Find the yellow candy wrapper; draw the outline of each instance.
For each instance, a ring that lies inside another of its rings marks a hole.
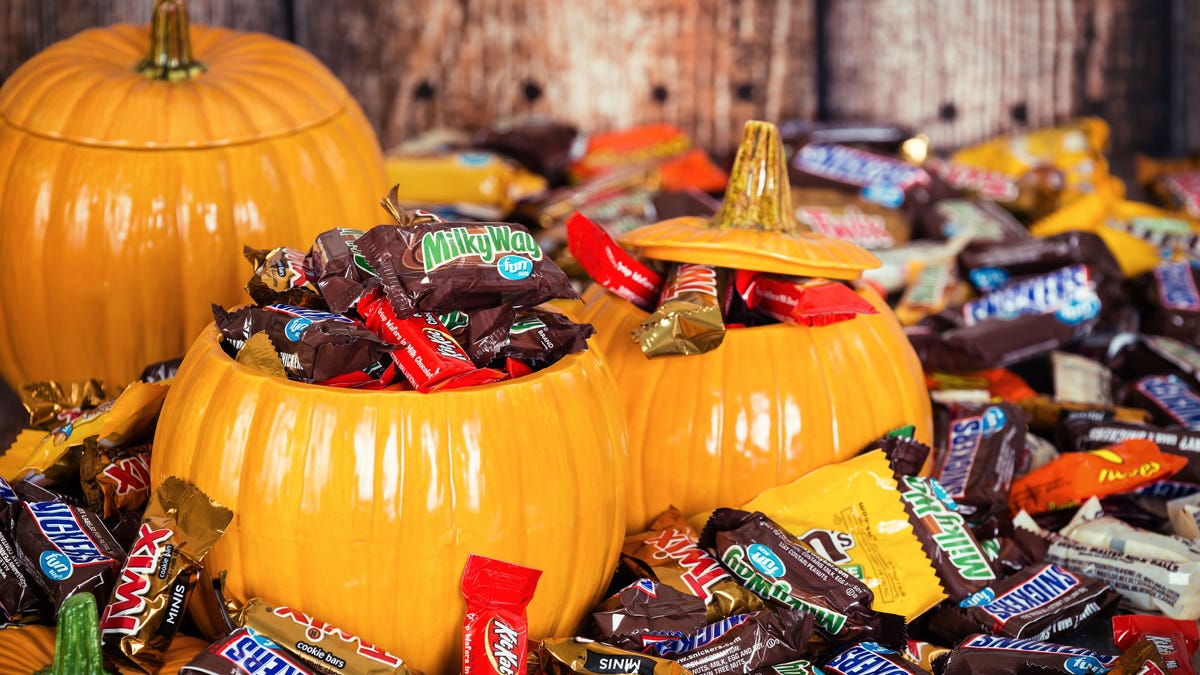
[[[1046,237],[1072,230],[1088,231],[1098,235],[1113,254],[1126,277],[1135,277],[1150,271],[1162,262],[1160,247],[1152,242],[1164,239],[1173,232],[1177,236],[1200,231],[1193,222],[1148,204],[1133,202],[1101,194],[1085,196],[1033,224],[1029,231],[1036,237]]]
[[[846,461],[817,469],[788,484],[769,489],[741,508],[764,513],[816,552],[862,580],[875,594],[872,610],[904,615],[910,621],[947,597],[933,567],[914,531],[901,501],[898,485],[883,451],[872,451]]]
[[[1109,175],[1107,161],[1103,153],[1109,138],[1108,124],[1097,118],[1083,118],[1071,124],[999,137],[958,151],[951,158],[952,163],[988,170],[1013,178],[1019,184],[1031,181],[1046,185],[1057,192],[1056,198],[1050,200],[1050,206],[1063,206],[1084,195],[1096,193],[1118,196],[1124,193],[1124,186],[1119,180]],[[1042,215],[1040,206],[1031,214],[1035,217]]]
[[[38,482],[51,483],[70,478],[78,480],[79,460],[85,438],[98,435],[98,443],[106,448],[124,446],[149,438],[170,385],[162,383],[134,382],[115,398],[48,433],[33,431],[22,432],[6,452],[0,465],[0,476],[11,482],[24,478]]]
[[[389,180],[398,187],[397,198],[407,206],[449,205],[484,218],[499,218],[512,211],[518,202],[542,194],[547,188],[546,180],[513,162],[492,153],[475,151],[465,151],[425,156],[402,155],[385,157],[385,168]]]

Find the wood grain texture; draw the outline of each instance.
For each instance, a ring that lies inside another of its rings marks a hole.
[[[722,148],[734,145],[746,118],[814,117],[816,109],[814,0],[613,0],[563,3],[556,0],[462,0],[453,3],[434,0],[324,2],[320,0],[297,0],[295,13],[297,41],[330,65],[360,100],[387,147],[428,128],[443,125],[474,129],[521,114],[544,114],[572,121],[583,129],[613,129],[646,122],[670,121],[687,129],[702,146]]]
[[[1200,78],[1195,75],[1200,72],[1200,5],[1193,0],[1172,0],[1170,74],[1170,147],[1177,152],[1200,152]]]
[[[85,29],[117,23],[148,23],[153,2],[149,0],[1,0],[0,5],[0,83],[23,62],[49,45]],[[287,9],[289,0],[194,0],[188,4],[190,20],[194,22],[269,33],[282,37],[290,36],[290,22]]]
[[[829,81],[825,106],[832,117],[844,119],[893,119],[927,132],[937,147],[956,147],[1007,131],[1053,124],[1081,114],[1100,114],[1114,123],[1113,147],[1116,151],[1165,145],[1163,102],[1166,95],[1168,14],[1162,1],[1112,0],[991,0],[972,4],[951,0],[846,0],[830,3],[826,34]]]

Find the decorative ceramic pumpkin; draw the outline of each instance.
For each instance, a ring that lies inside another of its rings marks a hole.
[[[629,431],[631,476],[628,528],[638,531],[671,504],[690,515],[722,506],[739,506],[767,488],[786,483],[819,466],[848,458],[885,432],[907,424],[916,425],[916,437],[928,443],[932,435],[931,408],[920,364],[893,313],[873,290],[858,291],[879,313],[821,327],[784,324],[727,330],[722,345],[704,354],[647,358],[629,335],[648,314],[593,284],[576,316],[595,325],[598,341],[620,386]],[[633,230],[620,242],[646,258],[845,280],[858,279],[862,270],[879,265],[872,255],[852,243],[797,229],[782,150],[774,125],[749,122],[721,211],[710,221],[699,218],[679,218]]]
[[[274,378],[236,363],[221,350],[215,328],[203,332],[183,362],[159,417],[151,473],[155,485],[171,474],[188,479],[236,514],[231,526],[204,561],[212,575],[227,569],[229,592],[243,600],[258,596],[288,605],[378,645],[430,675],[459,672],[464,603],[459,585],[467,555],[476,553],[544,570],[529,610],[531,638],[571,634],[602,593],[616,565],[625,526],[626,441],[619,397],[608,369],[593,349],[571,355],[542,371],[512,381],[431,393],[341,390]],[[213,624],[192,605],[192,615],[203,629]]]
[[[54,660],[56,636],[55,627],[40,625],[23,626],[11,626],[0,630],[0,675],[28,675],[47,666]],[[208,642],[190,636],[178,635],[172,642],[158,675],[174,675],[200,652],[208,647]],[[143,671],[130,665],[119,670],[120,675],[144,675]]]
[[[241,282],[248,276],[241,245],[307,247],[319,232],[337,226],[368,228],[378,222],[377,198],[386,188],[380,148],[360,109],[337,79],[305,50],[265,35],[197,26],[189,33],[183,1],[156,0],[152,28],[124,25],[84,31],[45,50],[14,72],[0,91],[0,375],[15,387],[34,379],[80,380],[101,375],[107,385],[120,386],[136,377],[146,364],[180,355],[211,318],[210,303],[236,304],[245,300]]]

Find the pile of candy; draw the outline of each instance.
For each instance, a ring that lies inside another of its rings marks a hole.
[[[214,306],[216,325],[231,356],[267,372],[307,383],[366,389],[413,389],[422,393],[516,378],[550,366],[566,355],[583,350],[593,328],[536,305],[553,299],[578,297],[566,276],[541,250],[523,225],[508,223],[455,223],[424,211],[406,211],[395,202],[394,192],[385,203],[399,225],[382,225],[365,232],[341,228],[322,233],[307,254],[283,247],[267,251],[247,249],[246,254],[256,269],[246,288],[257,304],[230,311]]]

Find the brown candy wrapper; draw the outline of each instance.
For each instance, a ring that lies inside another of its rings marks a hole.
[[[532,656],[533,665],[526,671],[531,675],[565,675],[572,673],[603,675],[635,674],[640,675],[691,675],[688,671],[674,661],[626,650],[581,638],[550,638],[542,640],[540,649]]]
[[[510,306],[505,306],[468,311],[453,311],[443,314],[438,317],[442,324],[458,344],[462,346],[477,367],[486,367],[500,355],[502,349],[509,339],[509,332],[516,318],[516,311]]]
[[[239,628],[213,643],[179,670],[179,675],[254,675],[258,673],[268,673],[284,675],[308,675],[312,673],[280,646],[266,642],[247,628]]]
[[[639,652],[651,644],[685,638],[704,628],[706,611],[704,601],[699,597],[678,591],[667,585],[648,579],[642,579],[629,585],[598,605],[592,615],[595,638],[601,642]]]
[[[1137,280],[1140,287],[1143,311],[1141,330],[1146,333],[1167,336],[1196,347],[1200,347],[1200,270],[1194,269],[1189,261],[1167,263],[1160,265]]]
[[[77,417],[85,410],[100,406],[106,399],[101,382],[95,379],[85,381],[60,383],[56,381],[33,382],[23,385],[20,392],[22,403],[29,414],[29,427],[45,431],[51,431],[63,424],[70,422]]]
[[[534,306],[555,298],[577,299],[578,295],[561,269],[545,256],[535,240],[523,226],[512,223],[467,223],[418,222],[408,225],[375,227],[356,242],[376,272],[398,316],[405,317],[417,312],[445,312],[498,306],[508,304],[518,307]]]
[[[419,671],[411,668],[399,658],[353,635],[294,609],[256,598],[250,600],[236,612],[235,623],[280,646],[314,673],[356,675],[419,675]]]
[[[286,304],[327,311],[328,306],[320,294],[313,273],[306,256],[303,252],[283,247],[267,250],[244,246],[243,253],[255,270],[246,287],[247,292],[257,305]]]
[[[1055,675],[1077,675],[1089,673],[1105,673],[1117,658],[1102,655],[1090,649],[1015,638],[977,634],[964,639],[945,659],[941,675]]]
[[[363,234],[359,229],[338,228],[319,234],[310,251],[307,262],[321,295],[332,312],[344,313],[354,307],[360,297],[379,284],[375,271],[362,254],[357,242]]]
[[[839,642],[868,639],[887,645],[903,646],[905,639],[904,616],[872,611],[873,592],[851,574],[810,550],[763,514],[721,508],[714,511],[701,534],[699,545],[714,550],[723,564],[753,592],[780,605],[814,614],[817,627]]]
[[[621,558],[623,566],[637,575],[655,580],[678,591],[701,598],[706,606],[706,621],[711,623],[726,617],[765,609],[766,605],[760,598],[737,582],[716,559],[697,546],[698,535],[675,507],[671,507],[652,523],[649,531],[628,536],[625,540]]]
[[[944,588],[951,599],[957,601],[980,590],[997,578],[980,544],[957,511],[957,506],[935,480],[919,476],[908,475],[899,478],[900,494],[911,524],[926,553],[932,561]]]
[[[975,526],[982,524],[992,526],[1008,517],[1008,493],[1012,482],[1018,455],[1025,447],[1026,415],[1020,408],[1006,403],[986,406],[949,406],[947,415],[938,415],[936,432],[939,461],[934,475],[946,493],[958,506],[959,512]]]
[[[154,492],[144,514],[139,532],[100,621],[101,637],[104,644],[150,673],[160,666],[183,618],[190,589],[202,567],[203,559],[231,522],[234,513],[209,498],[197,486],[170,476]]]
[[[633,331],[633,337],[648,358],[678,354],[699,354],[715,349],[723,340],[725,329],[720,306],[716,268],[708,265],[681,263],[672,272],[667,280],[657,309],[645,319],[639,327]]]
[[[1135,380],[1148,373],[1163,374],[1172,374],[1187,380],[1194,386],[1200,385],[1200,350],[1182,341],[1164,336],[1120,333],[1109,344],[1106,364],[1121,380]]]
[[[805,659],[800,659],[759,669],[752,671],[751,675],[824,675],[824,672],[814,663]]]
[[[535,370],[539,370],[555,363],[566,355],[585,350],[587,346],[587,339],[594,334],[594,328],[589,324],[574,323],[564,315],[555,312],[534,308],[519,311],[509,331],[507,344],[498,351],[501,356],[517,360]]]
[[[55,611],[67,597],[80,592],[88,592],[106,597],[117,577],[125,555],[96,513],[57,500],[27,501],[7,507],[13,514],[12,537],[16,544],[18,560],[27,575],[35,580],[53,603]]]
[[[147,444],[133,447],[109,448],[101,445],[95,437],[88,437],[85,441],[80,464],[80,481],[89,508],[106,520],[121,512],[139,511],[146,505],[150,494],[150,474],[149,470],[151,446]]]
[[[822,667],[823,671],[829,675],[859,675],[865,673],[887,673],[887,675],[901,675],[907,673],[915,675],[926,675],[924,671],[906,659],[899,653],[870,642],[865,642],[847,647],[838,652],[824,663]]]
[[[1200,430],[1200,388],[1193,386],[1187,381],[1177,376],[1169,375],[1150,375],[1126,384],[1117,395],[1120,403],[1142,409],[1150,413],[1154,422],[1164,426],[1179,426],[1192,430]]]
[[[814,618],[810,613],[786,609],[773,611],[761,611],[748,615],[737,615],[708,626],[696,633],[680,640],[656,643],[651,646],[652,653],[674,659],[693,675],[722,675],[726,673],[750,673],[758,669],[794,660],[809,651],[809,641],[813,634]]]
[[[949,198],[938,200],[921,208],[921,219],[927,238],[941,240],[965,235],[969,240],[984,242],[1009,242],[1022,241],[1030,238],[1028,230],[1006,211],[989,200],[973,198]]]
[[[279,353],[285,369],[292,378],[309,382],[326,380],[345,373],[367,369],[389,353],[390,347],[377,335],[359,322],[344,316],[284,305],[273,305],[263,308],[248,306],[227,312],[214,304],[213,309],[217,327],[228,342],[238,351],[255,333],[266,332]]]
[[[21,623],[38,619],[45,603],[45,593],[38,586],[33,576],[22,566],[13,527],[20,499],[5,480],[0,478],[0,549],[0,623]],[[49,614],[50,610],[46,609],[44,613]]]
[[[1106,620],[1115,610],[1121,596],[1101,581],[1052,564],[1043,563],[1026,569],[1002,580],[963,600],[960,604],[962,614],[979,630],[1010,637],[1043,640],[1074,630],[1098,618]]]
[[[1155,644],[1149,640],[1140,640],[1127,648],[1112,666],[1107,675],[1167,675],[1170,670]]]

